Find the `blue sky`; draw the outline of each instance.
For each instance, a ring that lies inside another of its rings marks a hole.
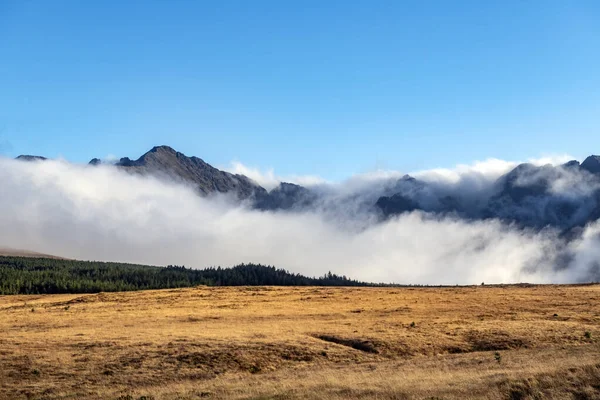
[[[600,152],[600,3],[596,1],[308,1],[102,1],[98,2],[5,0],[0,2],[0,153],[8,157],[24,153],[66,158],[77,163],[109,155],[137,157],[156,144],[167,144],[220,167],[234,160],[263,169],[274,168],[279,175],[308,174],[335,180],[380,168],[408,171],[453,165],[493,157],[514,160],[566,152],[578,157]]]

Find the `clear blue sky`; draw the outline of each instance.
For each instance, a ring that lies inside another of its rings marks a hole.
[[[5,155],[37,154],[80,162],[109,155],[137,157],[154,145],[166,143],[189,155],[196,155],[215,165],[225,165],[235,159],[252,166],[275,169],[278,174],[315,174],[334,180],[378,168],[412,170],[453,165],[491,157],[516,160],[545,154],[568,153],[579,156],[600,152],[600,1],[327,1],[120,1],[4,0],[0,2],[0,152]]]

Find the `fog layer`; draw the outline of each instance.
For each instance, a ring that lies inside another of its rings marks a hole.
[[[525,282],[573,282],[596,280],[600,274],[598,261],[600,226],[594,223],[584,228],[580,238],[567,243],[551,228],[533,231],[506,224],[494,219],[470,221],[451,216],[437,217],[417,211],[380,221],[369,215],[351,215],[361,209],[336,214],[336,219],[321,208],[300,212],[278,212],[257,211],[231,201],[223,196],[201,197],[191,188],[153,178],[130,175],[112,166],[80,166],[61,161],[26,162],[0,158],[0,246],[31,250],[79,259],[133,262],[159,265],[176,264],[195,268],[251,262],[275,265],[303,275],[318,276],[330,271],[360,280],[418,284],[461,284]],[[514,165],[496,160],[493,165],[465,167],[461,170],[425,171],[415,175],[455,192],[484,193],[490,190],[495,179]],[[325,191],[342,194],[353,193],[355,198],[365,198],[372,187],[385,185],[385,179],[364,175],[336,185],[315,182]],[[356,218],[366,222],[355,230],[339,218]]]

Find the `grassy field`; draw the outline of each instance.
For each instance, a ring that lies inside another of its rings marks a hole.
[[[527,399],[600,399],[600,285],[580,286],[534,286],[427,288],[376,288],[252,287],[187,289],[84,295],[6,296],[0,298],[0,398],[5,399],[239,399]]]

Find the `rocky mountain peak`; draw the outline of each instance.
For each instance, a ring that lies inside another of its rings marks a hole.
[[[142,160],[155,157],[176,157],[180,155],[184,157],[183,153],[180,153],[170,147],[165,145],[156,146],[151,149],[139,158]]]
[[[600,173],[600,156],[596,155],[591,155],[584,160],[580,167],[585,170],[593,174]]]
[[[580,166],[580,162],[576,160],[572,160],[565,163],[561,166],[564,168],[579,168]]]
[[[240,199],[254,198],[260,195],[266,195],[266,190],[245,176],[232,174],[213,167],[198,157],[189,157],[166,145],[154,147],[135,161],[123,156],[116,165],[126,171],[143,175],[158,175],[181,181],[194,185],[201,194],[206,195],[214,193],[233,193]]]

